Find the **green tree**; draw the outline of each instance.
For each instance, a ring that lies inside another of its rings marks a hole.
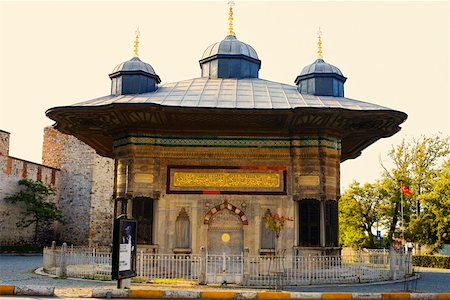
[[[433,252],[441,247],[443,243],[450,243],[450,160],[449,160],[442,164],[442,169],[438,171],[437,176],[430,181],[430,186],[427,191],[420,195],[419,200],[423,207],[423,209],[417,218],[411,223],[411,227],[415,240],[420,243],[429,246],[431,251]]]
[[[431,137],[422,136],[417,139],[410,141],[403,140],[399,145],[392,147],[388,154],[388,156],[393,167],[389,170],[382,164],[384,171],[381,182],[381,186],[386,196],[384,203],[381,207],[381,212],[384,216],[385,225],[388,229],[388,240],[391,242],[395,236],[401,236],[401,227],[398,226],[402,220],[401,213],[401,208],[403,205],[403,220],[404,234],[406,239],[410,239],[418,235],[412,231],[418,229],[409,226],[419,217],[421,211],[419,199],[421,194],[428,192],[430,189],[432,180],[436,175],[441,163],[450,152],[448,137],[431,136]],[[402,195],[400,190],[401,184],[406,185],[413,194],[410,196]]]
[[[13,203],[24,203],[26,207],[22,213],[22,217],[16,224],[17,227],[22,228],[26,228],[33,224],[35,225],[34,239],[35,243],[37,241],[39,226],[42,224],[47,224],[53,221],[58,221],[65,224],[65,220],[62,213],[55,204],[47,201],[48,196],[52,195],[55,193],[53,189],[39,181],[35,181],[28,179],[23,179],[19,180],[18,184],[23,187],[19,192],[5,198],[6,201]]]
[[[374,184],[367,183],[362,186],[359,182],[354,181],[350,185],[341,198],[339,204],[339,214],[340,240],[341,244],[348,247],[354,247],[359,248],[364,247],[375,248],[375,236],[373,232],[373,228],[380,219],[379,208],[385,196],[379,187],[377,182]]]

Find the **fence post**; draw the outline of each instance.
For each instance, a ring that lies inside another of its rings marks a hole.
[[[52,241],[51,248],[51,266],[50,266],[51,268],[56,267],[57,263],[56,250],[56,241]]]
[[[148,274],[145,274],[144,276],[144,254],[143,250],[140,251],[139,260],[139,269],[137,271],[137,276],[144,277]]]
[[[406,274],[405,269],[405,261],[406,257],[404,249],[404,245],[402,245],[402,247],[400,249],[400,253],[399,270],[399,274],[404,278]]]
[[[249,248],[247,247],[244,248],[243,265],[243,276],[242,283],[243,285],[247,285],[249,284],[250,274],[250,263],[249,252]]]
[[[95,279],[96,273],[96,250],[94,247],[92,250],[92,278]]]
[[[200,250],[201,250],[201,254],[200,271],[199,280],[199,284],[206,284],[206,276],[207,258],[206,251],[205,247],[202,246]]]
[[[67,254],[66,256],[67,249],[67,245],[68,244],[64,243],[63,244],[61,247],[60,262],[60,266],[58,274],[57,273],[58,277],[67,277]]]
[[[397,279],[396,272],[396,266],[395,251],[392,245],[391,245],[389,249],[389,256],[390,274],[390,278],[391,280],[395,280]]]

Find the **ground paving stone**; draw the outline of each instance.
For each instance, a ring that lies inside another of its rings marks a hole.
[[[24,256],[12,255],[0,255],[0,284],[9,284],[19,286],[25,286],[30,285],[48,287],[55,287],[55,294],[67,297],[90,297],[93,288],[116,288],[116,282],[110,281],[100,281],[69,279],[56,279],[39,275],[33,273],[34,270],[42,266],[42,255],[28,255]],[[397,283],[340,285],[326,286],[286,287],[282,290],[297,292],[346,292],[369,293],[377,293],[398,291],[398,292],[407,290],[422,293],[450,293],[450,270],[446,270],[422,268],[417,268],[416,272],[421,275],[421,279],[407,283],[401,282]],[[133,284],[133,286],[150,289],[155,288],[168,290],[172,289],[189,290],[195,289],[200,290],[219,287],[207,287],[193,286],[185,287],[181,286],[175,287],[171,287],[159,285],[153,285]],[[254,291],[257,289],[244,289],[238,286],[232,285],[219,288],[242,291]]]

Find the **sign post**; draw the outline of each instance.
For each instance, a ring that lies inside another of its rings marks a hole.
[[[120,285],[120,280],[137,276],[136,267],[136,252],[137,224],[136,220],[121,218],[117,218],[115,221],[113,243],[112,272],[112,279],[118,280],[118,288],[122,288]]]
[[[121,214],[114,219],[112,256],[112,280],[118,280],[117,288],[129,287],[130,281],[127,284],[125,279],[137,276],[136,265],[136,255],[137,251],[136,247],[137,235],[137,224],[136,220],[127,218],[127,199],[121,199],[122,201]],[[115,204],[115,211],[117,211],[117,201]]]

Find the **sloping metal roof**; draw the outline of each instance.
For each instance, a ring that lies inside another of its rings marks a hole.
[[[145,103],[176,107],[209,108],[258,109],[284,109],[307,108],[337,108],[360,111],[390,110],[389,108],[343,97],[319,96],[300,94],[295,86],[256,78],[244,79],[210,79],[206,77],[201,77],[162,85],[154,92],[142,94],[126,95],[115,96],[111,95],[98,98],[71,105],[75,107],[92,107],[113,104],[145,104]]]

